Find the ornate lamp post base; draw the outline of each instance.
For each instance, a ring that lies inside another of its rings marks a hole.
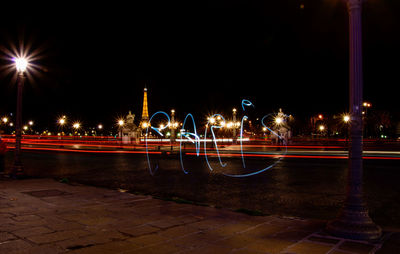
[[[373,222],[369,216],[365,205],[360,205],[362,206],[354,207],[346,206],[335,220],[331,221],[327,224],[327,231],[333,235],[344,238],[347,238],[357,240],[373,240],[377,239],[381,236],[382,232],[381,228]]]

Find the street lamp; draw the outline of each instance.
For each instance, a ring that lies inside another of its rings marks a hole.
[[[8,118],[7,117],[3,117],[2,120],[5,125],[8,121]]]
[[[14,58],[15,67],[18,73],[17,94],[17,100],[16,123],[16,133],[15,150],[14,163],[13,167],[12,176],[16,178],[23,176],[23,166],[21,160],[21,145],[22,129],[21,131],[22,123],[22,91],[25,79],[24,73],[28,66],[28,60],[22,57],[20,58]]]
[[[62,136],[65,135],[63,131],[63,127],[66,123],[66,116],[62,116],[64,117],[59,118],[57,122],[60,126],[61,132],[60,138],[58,139],[62,139]]]
[[[73,126],[72,126],[75,130],[75,134],[77,134],[77,132],[81,126],[82,125],[78,122],[73,123]]]
[[[63,126],[66,122],[67,121],[63,118],[62,118],[58,120],[58,123],[61,125],[59,126]]]
[[[367,207],[363,199],[363,188],[362,181],[363,177],[362,154],[363,150],[362,143],[363,126],[362,117],[362,100],[363,86],[362,63],[362,21],[361,14],[362,0],[347,0],[347,4],[349,15],[350,63],[350,95],[349,99],[350,111],[350,134],[349,161],[347,189],[346,199],[344,206],[336,219],[327,223],[327,230],[331,233],[338,236],[348,238],[362,240],[368,240],[380,238],[382,232],[381,228],[375,224],[369,216]]]
[[[326,127],[323,125],[319,125],[318,129],[319,129],[321,136],[324,136],[324,134]]]
[[[119,119],[118,122],[119,130],[120,134],[119,134],[121,138],[121,146],[122,144],[122,138],[123,132],[122,128],[124,124],[125,123],[123,119]]]
[[[171,133],[170,140],[171,142],[175,142],[175,130],[176,126],[175,119],[175,111],[173,108],[171,111],[171,125],[170,127],[171,131],[170,135]]]
[[[235,145],[236,141],[236,127],[233,125],[235,124],[230,125],[233,127],[233,142]],[[236,117],[237,109],[235,108],[233,108],[232,113],[233,113],[233,117],[232,119],[233,123],[237,122],[236,121]]]
[[[275,120],[276,125],[281,125],[283,123],[283,119],[280,117],[276,117]]]
[[[346,114],[344,115],[343,116],[343,120],[346,126],[344,127],[346,127],[345,130],[345,146],[347,149],[348,145],[348,140],[349,132],[348,134],[349,130],[349,125],[351,117],[350,115]]]

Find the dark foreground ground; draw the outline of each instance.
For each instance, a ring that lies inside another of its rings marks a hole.
[[[400,233],[385,233],[381,239],[371,242],[349,240],[328,235],[324,230],[326,221],[278,216],[251,216],[227,210],[155,199],[150,196],[125,193],[120,191],[75,184],[64,184],[51,179],[38,179],[16,180],[0,177],[0,253],[15,254],[63,254],[151,254],[229,254],[349,254],[372,253],[387,254],[400,253]]]
[[[175,155],[151,155],[151,164],[160,166],[154,175],[150,175],[145,154],[96,154],[33,152],[24,152],[23,160],[27,174],[36,177],[51,177],[61,180],[111,188],[128,190],[133,193],[149,194],[164,199],[173,199],[179,202],[192,203],[197,203],[255,214],[269,214],[328,220],[335,217],[343,203],[346,185],[346,175],[347,161],[343,159],[302,159],[286,158],[282,160],[273,168],[257,175],[243,178],[226,177],[223,173],[238,173],[242,163],[240,159],[222,158],[229,165],[224,168],[218,167],[215,158],[211,163],[215,169],[211,172],[207,166],[204,157],[189,156],[184,158],[185,167],[190,173],[185,175],[180,167],[179,157]],[[386,230],[397,231],[400,227],[400,160],[364,160],[364,178],[365,194],[372,219]],[[247,160],[247,169],[256,168],[262,168],[275,162],[267,159],[263,160]],[[12,153],[7,153],[7,159],[8,168],[12,161]]]

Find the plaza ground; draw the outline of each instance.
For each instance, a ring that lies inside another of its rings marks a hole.
[[[374,242],[353,241],[329,236],[323,231],[326,221],[273,215],[265,216],[252,216],[228,210],[190,204],[184,204],[152,198],[146,195],[137,195],[119,191],[76,184],[64,184],[51,179],[12,180],[4,178],[0,181],[0,217],[1,221],[0,238],[0,253],[14,254],[19,253],[127,253],[304,253],[336,253],[398,253],[400,249],[399,241],[400,235],[395,232],[385,232],[384,238]]]

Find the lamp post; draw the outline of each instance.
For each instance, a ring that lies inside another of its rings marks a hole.
[[[233,108],[232,113],[233,111],[233,124],[234,122],[233,127],[233,143],[235,144],[237,140],[236,139],[236,125],[235,127],[236,119],[236,112],[237,112],[236,108]]]
[[[75,133],[73,134],[79,134],[76,132],[80,129],[81,125],[79,122],[75,122],[72,127],[73,127],[74,130],[75,128]]]
[[[343,117],[343,121],[345,125],[345,147],[348,148],[348,143],[349,131],[349,127],[350,119],[351,119],[350,115],[346,114]]]
[[[367,207],[363,199],[362,179],[363,175],[362,154],[362,135],[363,131],[362,120],[362,96],[363,90],[362,67],[362,55],[361,12],[362,0],[347,0],[349,16],[350,48],[350,129],[350,137],[347,191],[345,203],[337,218],[327,224],[327,230],[331,233],[338,236],[352,239],[365,240],[378,239],[382,234],[381,228],[374,223],[369,216]]]
[[[24,172],[23,171],[23,166],[21,160],[21,148],[22,126],[22,92],[25,79],[24,73],[28,66],[28,61],[24,58],[14,58],[15,66],[18,73],[17,80],[18,78],[17,87],[17,99],[16,122],[16,137],[15,146],[14,163],[12,172],[12,176],[15,178],[23,176]]]
[[[172,143],[175,142],[175,117],[174,119],[175,115],[175,111],[173,108],[171,111],[171,121],[170,125],[171,133],[170,140]]]
[[[58,120],[58,125],[59,123],[61,131],[61,135],[60,139],[62,139],[63,134],[64,136],[63,127],[66,122],[66,116],[64,116],[62,117]]]
[[[123,127],[125,123],[126,122],[122,119],[121,119],[119,120],[118,121],[119,131],[120,139],[120,143],[122,149],[123,137]]]

